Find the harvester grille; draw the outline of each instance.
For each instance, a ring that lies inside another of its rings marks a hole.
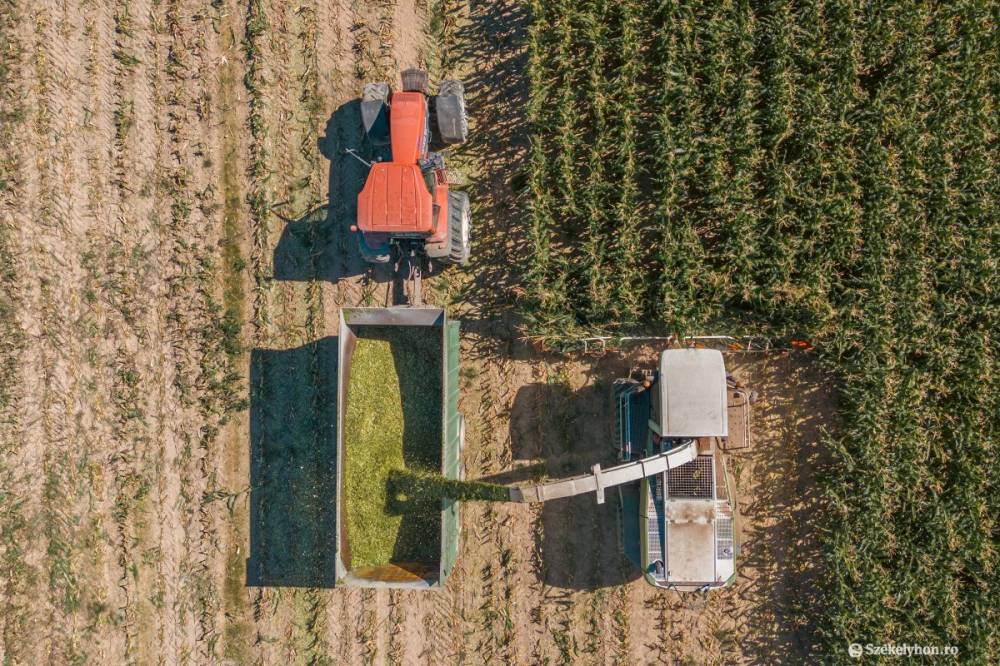
[[[713,499],[713,481],[714,469],[712,456],[698,456],[693,461],[669,470],[667,474],[667,494],[670,499]]]
[[[658,561],[663,561],[665,557],[663,545],[661,538],[664,526],[663,483],[663,475],[657,475],[649,479],[651,487],[649,505],[647,509],[648,562],[652,563]],[[653,570],[652,575],[659,580],[664,579]]]
[[[734,556],[733,519],[728,517],[716,519],[716,528],[717,532],[716,536],[717,558],[723,560],[731,560]]]

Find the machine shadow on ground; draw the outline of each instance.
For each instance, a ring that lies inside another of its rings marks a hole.
[[[328,201],[294,217],[285,217],[283,207],[275,206],[271,210],[286,223],[274,252],[274,279],[285,281],[303,281],[320,280],[335,283],[342,279],[362,276],[379,284],[392,280],[391,267],[368,264],[361,256],[355,232],[349,229],[356,219],[357,197],[365,184],[368,168],[345,150],[352,149],[367,157],[368,150],[362,127],[359,99],[353,99],[338,107],[327,121],[325,133],[318,141],[320,151],[330,162],[328,182]]]
[[[445,57],[443,76],[460,76],[465,84],[467,109],[471,124],[468,143],[450,148],[458,169],[469,163],[479,166],[470,170],[468,183],[461,188],[468,192],[473,208],[472,252],[469,264],[465,269],[469,276],[453,298],[469,311],[463,314],[463,322],[473,319],[486,321],[507,318],[517,299],[528,254],[525,169],[529,152],[529,128],[526,119],[528,93],[526,36],[529,19],[527,8],[517,3],[473,1],[470,5],[470,21],[458,28],[454,50]],[[493,345],[491,349],[483,348],[484,353],[500,354],[507,341],[496,337],[485,337],[482,343]],[[468,71],[453,71],[454,62],[467,63]],[[485,40],[490,48],[482,48]]]
[[[250,361],[250,551],[247,563],[247,586],[282,586],[333,587],[335,582],[336,524],[336,450],[338,337],[326,337],[307,345],[285,350],[254,349]]]
[[[613,446],[613,422],[611,368],[604,368],[600,378],[575,391],[563,383],[539,383],[522,386],[515,395],[510,416],[512,459],[528,465],[515,469],[543,471],[549,479],[556,480],[590,472],[592,465],[599,462],[604,468],[618,463]],[[594,493],[545,502],[541,511],[542,528],[536,537],[536,548],[544,555],[540,574],[547,585],[569,589],[592,590],[624,584],[639,577],[639,572],[630,567],[622,551],[616,491],[608,490],[605,504],[598,504]],[[507,476],[508,480],[527,485],[530,480]]]
[[[756,436],[751,450],[733,456],[733,469],[739,472],[740,511],[743,516],[741,574],[735,588],[742,598],[752,600],[750,611],[768,631],[753,632],[746,638],[759,663],[807,662],[816,649],[816,617],[824,609],[818,582],[823,560],[818,537],[822,528],[818,521],[823,514],[824,495],[819,482],[830,462],[830,453],[824,443],[824,429],[835,420],[831,391],[825,377],[811,361],[788,355],[771,359],[756,373],[754,388],[761,394],[753,415]]]

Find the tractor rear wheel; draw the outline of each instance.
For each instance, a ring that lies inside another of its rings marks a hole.
[[[467,137],[468,127],[464,96],[464,86],[461,81],[453,80],[448,80],[441,83],[438,94],[435,98],[435,107],[438,133],[442,142],[446,144],[454,144],[463,143]]]
[[[449,221],[449,263],[463,265],[467,263],[471,252],[471,208],[468,196],[465,192],[449,191],[448,217]]]

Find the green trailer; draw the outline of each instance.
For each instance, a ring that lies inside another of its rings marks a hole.
[[[449,321],[443,308],[406,306],[387,308],[346,308],[341,310],[338,349],[337,488],[336,528],[338,545],[335,562],[337,586],[425,589],[443,586],[455,564],[459,547],[459,502],[448,498],[411,505],[398,489],[397,479],[423,475],[461,480],[461,453],[464,437],[464,420],[458,410],[459,322]]]

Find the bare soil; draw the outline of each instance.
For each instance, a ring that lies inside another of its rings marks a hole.
[[[298,565],[330,556],[274,544],[326,544],[335,499],[308,490],[329,482],[331,401],[339,307],[392,304],[397,298],[389,274],[363,264],[347,228],[364,169],[342,151],[360,141],[356,95],[365,79],[393,79],[401,68],[427,65],[435,79],[458,75],[466,82],[473,140],[449,155],[475,205],[474,256],[470,266],[430,278],[427,298],[463,321],[462,411],[467,417],[466,477],[506,481],[576,472],[611,460],[610,381],[655,358],[651,347],[593,357],[548,356],[521,344],[516,318],[523,196],[516,178],[528,148],[523,124],[526,10],[508,2],[337,1],[19,0],[9,6],[0,58],[11,73],[4,101],[21,110],[5,121],[0,198],[0,239],[12,258],[3,265],[2,331],[18,345],[0,345],[4,384],[0,397],[0,661],[15,663],[670,663],[797,662],[810,651],[810,628],[801,622],[816,558],[811,522],[813,476],[822,463],[821,427],[832,418],[829,383],[802,355],[731,355],[726,363],[759,393],[752,450],[735,457],[746,543],[736,585],[706,598],[658,592],[637,578],[620,557],[613,502],[598,507],[591,496],[540,506],[470,503],[464,507],[461,556],[446,589],[432,593],[329,589]],[[281,522],[282,512],[312,528],[303,542]]]

